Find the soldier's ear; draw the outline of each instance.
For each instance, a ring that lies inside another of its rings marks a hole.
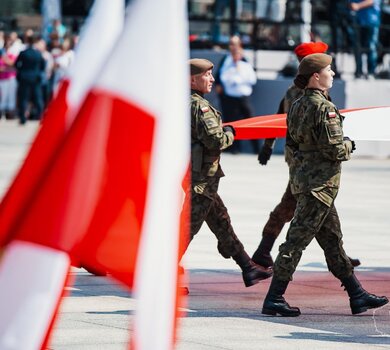
[[[191,87],[197,86],[196,85],[196,77],[197,76],[193,75],[190,77],[190,81]]]
[[[313,77],[317,80],[319,80],[320,76],[318,72],[314,72],[316,73],[313,73]]]

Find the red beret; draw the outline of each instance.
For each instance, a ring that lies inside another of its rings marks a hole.
[[[296,47],[294,51],[297,56],[302,58],[310,54],[319,53],[324,53],[327,51],[328,47],[327,43],[321,42],[310,42],[308,43],[302,43]]]

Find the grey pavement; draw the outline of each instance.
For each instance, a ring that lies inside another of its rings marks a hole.
[[[239,269],[232,260],[227,260],[218,255],[215,238],[205,225],[191,244],[185,257],[184,264],[189,282],[190,293],[179,321],[177,350],[244,350],[248,349],[287,350],[315,349],[320,350],[331,350],[390,349],[390,306],[356,316],[351,316],[347,296],[340,284],[327,270],[323,255],[317,243],[313,242],[304,253],[294,278],[287,291],[286,298],[290,304],[301,308],[302,316],[295,318],[269,317],[261,314],[261,306],[270,281],[264,281],[250,288],[244,287]],[[336,204],[341,219],[346,251],[350,256],[360,258],[363,265],[355,270],[365,289],[377,294],[390,296],[390,214],[390,159],[357,157],[344,164],[341,189]],[[131,321],[136,302],[129,293],[110,278],[93,276],[84,270],[74,268],[71,273],[75,282],[67,287],[69,294],[64,299],[49,348],[57,350],[128,349],[127,343],[132,331]],[[255,155],[237,155],[223,154],[222,165],[227,176],[221,180],[220,194],[229,210],[235,230],[250,254],[254,251],[259,241],[262,228],[270,212],[278,202],[284,192],[288,178],[287,167],[280,155],[273,156],[267,166],[259,166]],[[0,193],[4,193],[22,160],[37,127],[37,123],[29,122],[23,128],[14,121],[0,120]],[[274,256],[287,231],[286,226],[273,249]]]

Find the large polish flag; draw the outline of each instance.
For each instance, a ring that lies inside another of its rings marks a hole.
[[[188,59],[186,13],[185,2],[173,0],[156,1],[150,0],[133,0],[128,11],[125,27],[96,83],[84,102],[63,141],[56,149],[56,157],[46,168],[41,182],[36,186],[34,199],[25,207],[23,219],[13,228],[11,247],[16,240],[62,253],[76,264],[92,267],[103,272],[108,272],[134,290],[138,300],[132,343],[135,349],[172,349],[174,342],[177,303],[177,270],[180,238],[179,219],[182,202],[181,183],[189,161]],[[7,299],[12,292],[5,292],[0,301]]]
[[[125,13],[124,0],[95,0],[86,24],[83,28],[79,43],[76,48],[76,58],[59,91],[45,112],[44,121],[39,130],[23,164],[3,199],[0,205],[0,246],[5,247],[0,266],[0,349],[37,349],[45,346],[63,290],[71,261],[67,253],[16,239],[19,226],[35,199],[40,195],[39,188],[45,178],[47,172],[57,156],[58,148],[62,143],[84,98],[113,48],[123,28]],[[45,221],[45,216],[42,212],[40,220]]]
[[[345,118],[343,128],[344,134],[356,141],[390,141],[390,106],[371,107],[348,109],[343,109],[339,111]],[[258,116],[240,120],[228,124],[233,126],[236,131],[236,139],[251,139],[276,138],[285,137],[287,129],[286,120],[286,114],[276,114],[272,115]]]

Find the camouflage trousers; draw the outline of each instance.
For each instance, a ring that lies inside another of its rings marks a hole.
[[[339,279],[347,278],[352,274],[353,268],[343,248],[342,233],[339,218],[336,209],[333,204],[330,208],[310,194],[300,194],[296,196],[297,200],[297,208],[295,212],[295,216],[291,223],[287,233],[286,240],[279,248],[279,253],[274,264],[274,277],[283,281],[292,280],[292,276],[300,260],[302,253],[315,237],[324,252],[328,268],[333,275]]]
[[[217,249],[224,258],[229,258],[236,255],[244,249],[242,244],[236,235],[232,226],[229,214],[222,200],[217,192],[219,183],[219,179],[212,179],[208,181],[207,190],[202,194],[196,193],[193,189],[186,191],[186,195],[184,204],[184,208],[188,208],[190,204],[191,219],[189,223],[187,219],[187,232],[190,232],[190,236],[185,247],[183,254],[194,237],[199,231],[203,223],[205,222],[216,237],[218,242]]]
[[[294,215],[295,210],[296,206],[296,200],[291,191],[290,184],[289,182],[280,202],[274,209],[270,214],[269,218],[263,229],[262,236],[271,236],[276,239],[279,235],[283,228],[286,223],[291,221]]]

